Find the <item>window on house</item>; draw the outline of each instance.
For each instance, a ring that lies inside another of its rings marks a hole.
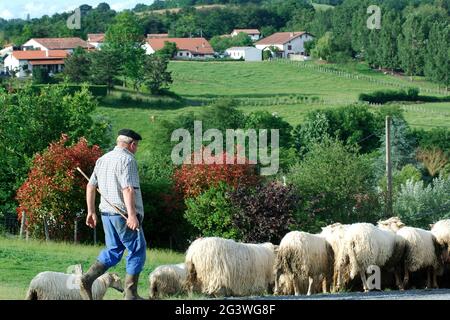
[[[184,54],[181,52],[180,51],[179,56],[182,56]]]
[[[292,50],[292,45],[288,45],[288,50]]]

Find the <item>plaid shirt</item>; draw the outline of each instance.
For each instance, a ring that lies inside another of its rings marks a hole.
[[[103,195],[99,206],[100,212],[116,213],[116,210],[106,202],[103,196],[112,204],[126,212],[127,212],[123,196],[123,189],[130,186],[134,188],[135,194],[135,202],[136,214],[144,215],[143,204],[139,180],[137,163],[134,155],[125,148],[121,148],[116,146],[113,150],[107,153],[98,159],[90,179],[89,184],[97,187]]]

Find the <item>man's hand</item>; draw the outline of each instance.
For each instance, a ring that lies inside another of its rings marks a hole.
[[[91,213],[88,213],[86,220],[86,225],[87,225],[92,228],[95,228],[97,223],[97,216],[95,212]]]
[[[132,230],[137,230],[135,229],[139,228],[139,222],[136,215],[128,215],[127,224],[128,227]]]

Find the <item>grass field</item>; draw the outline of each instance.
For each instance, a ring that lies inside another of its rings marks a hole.
[[[84,271],[88,270],[89,266],[94,262],[102,247],[100,246],[92,246],[76,245],[64,243],[48,243],[31,240],[27,242],[13,238],[8,238],[0,237],[0,300],[11,299],[24,299],[29,284],[32,278],[40,272],[45,271],[49,271],[66,272],[67,267],[76,264],[82,264]],[[156,267],[162,264],[166,264],[179,263],[184,261],[184,255],[167,250],[148,250],[146,264],[139,281],[139,292],[141,296],[148,298],[148,274]],[[116,272],[124,279],[125,273],[125,255],[121,263],[109,271]],[[122,294],[113,289],[109,289],[104,299],[122,299]]]
[[[118,91],[103,101],[97,113],[109,117],[112,121],[114,129],[131,126],[143,134],[144,138],[151,135],[154,124],[150,119],[153,115],[156,121],[167,119],[186,112],[197,112],[205,105],[220,97],[236,98],[239,104],[238,108],[246,112],[264,110],[276,113],[294,126],[302,122],[305,116],[309,111],[319,108],[335,107],[357,102],[358,94],[383,89],[392,89],[391,85],[381,85],[363,79],[346,78],[333,73],[319,72],[312,69],[301,68],[292,64],[261,62],[184,62],[178,61],[170,63],[169,67],[172,72],[174,82],[170,90],[182,98],[181,100],[165,97],[151,97],[141,94],[136,97],[143,101],[131,101],[123,102],[120,98],[124,93]],[[435,127],[443,127],[450,128],[450,103],[428,103],[403,106],[406,118],[412,127],[428,129]],[[412,83],[405,77],[386,75],[380,72],[370,70],[366,65],[353,63],[342,65],[328,65],[326,66],[354,74],[368,76],[391,83],[398,83],[405,86],[414,85],[434,90],[437,86],[421,79]],[[149,146],[144,139],[141,150],[144,154]],[[298,101],[298,96],[308,97],[310,101]],[[319,100],[312,103],[312,98]]]

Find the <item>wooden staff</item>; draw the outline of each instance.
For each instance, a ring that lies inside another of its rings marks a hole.
[[[114,208],[116,212],[122,216],[126,221],[127,219],[127,217],[123,214],[122,210],[108,201],[101,193],[98,187],[96,190],[100,195],[110,206]],[[78,167],[76,169],[84,176],[87,181],[89,181],[90,180],[88,176]],[[139,228],[136,228],[136,231],[140,232]]]

